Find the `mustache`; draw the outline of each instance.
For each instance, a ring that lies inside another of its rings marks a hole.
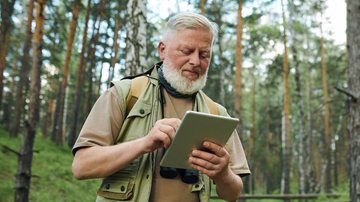
[[[192,67],[188,68],[190,67],[185,67],[180,70],[184,71],[188,71],[195,72],[199,74],[201,73],[201,68],[198,66],[194,66],[196,67]]]

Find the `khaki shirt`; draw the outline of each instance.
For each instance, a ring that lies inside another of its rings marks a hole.
[[[84,124],[81,130],[78,138],[73,148],[73,154],[78,149],[82,147],[97,146],[102,146],[115,145],[117,137],[122,126],[123,120],[120,102],[121,100],[115,88],[113,87],[104,92],[95,103],[92,110]],[[179,177],[175,179],[166,179],[161,177],[159,173],[159,164],[162,152],[158,152],[157,161],[150,197],[150,201],[200,201],[197,192],[191,192],[192,188],[192,185],[186,184],[181,181]],[[240,175],[246,175],[250,173],[248,166],[241,143],[237,134],[236,130],[229,140],[225,147],[230,155],[230,166],[234,173]],[[165,118],[175,117],[181,119],[186,111],[193,109],[193,101],[190,99],[181,99],[175,98],[169,95],[164,91],[165,102],[164,109],[164,114]]]

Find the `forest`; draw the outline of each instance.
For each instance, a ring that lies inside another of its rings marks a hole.
[[[17,163],[10,186],[14,195],[14,201],[28,201],[32,191],[32,164],[35,142],[40,138],[48,140],[43,143],[56,145],[61,151],[66,150],[71,156],[71,149],[86,118],[97,98],[108,88],[111,81],[143,72],[159,61],[156,47],[166,20],[177,12],[190,11],[203,14],[217,25],[219,32],[214,45],[205,92],[214,100],[227,108],[231,116],[239,118],[238,133],[243,144],[252,175],[243,179],[245,195],[276,195],[297,194],[303,196],[313,194],[336,195],[347,201],[360,201],[360,40],[360,0],[347,0],[343,2],[324,0],[179,0],[166,1],[154,0],[120,0],[116,1],[90,0],[55,1],[51,0],[1,0],[0,47],[0,129],[6,132],[0,134],[18,142],[17,149],[0,142],[3,151],[10,150],[18,155],[8,157],[16,159]],[[330,26],[332,22],[328,15],[328,5],[343,3],[346,28],[341,39],[335,33],[341,32],[340,27]],[[9,180],[0,169],[0,180]]]

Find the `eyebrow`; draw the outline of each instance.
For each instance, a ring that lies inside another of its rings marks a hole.
[[[189,49],[194,50],[195,48],[189,45],[183,44],[185,45],[180,45],[179,48],[182,49]],[[201,53],[202,52],[211,52],[211,45],[210,47],[206,47],[202,48],[199,49]]]

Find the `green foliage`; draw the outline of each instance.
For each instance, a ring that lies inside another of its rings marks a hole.
[[[36,202],[37,201],[75,201],[95,201],[96,193],[99,184],[98,180],[77,181],[72,175],[71,171],[72,155],[69,148],[57,146],[48,139],[44,139],[38,134],[35,141],[32,169],[32,174],[30,192],[30,201]],[[7,202],[13,201],[15,182],[15,178],[17,167],[17,159],[16,155],[2,148],[2,152],[0,152],[0,189],[1,201]],[[21,144],[20,138],[14,139],[9,138],[7,133],[3,130],[0,130],[0,137],[1,147],[6,146],[18,151]]]

